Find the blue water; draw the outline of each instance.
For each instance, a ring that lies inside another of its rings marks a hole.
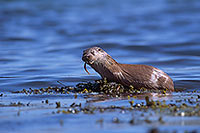
[[[81,61],[82,51],[87,48],[94,46],[99,46],[106,50],[111,56],[119,62],[123,63],[152,65],[161,69],[168,73],[176,83],[177,87],[189,88],[199,88],[200,64],[200,24],[200,18],[199,14],[200,10],[200,2],[196,0],[189,1],[185,0],[183,1],[157,0],[149,2],[144,0],[129,1],[129,0],[114,2],[116,1],[63,1],[65,0],[53,1],[26,0],[10,1],[5,0],[0,2],[0,64],[0,87],[4,91],[8,91],[23,88],[36,87],[43,87],[53,85],[57,85],[56,81],[61,80],[67,84],[72,85],[85,79],[100,78],[93,70],[94,77],[88,76],[83,69],[83,62]]]
[[[83,62],[81,58],[83,50],[90,47],[99,46],[105,50],[117,61],[121,63],[151,65],[163,70],[171,76],[175,83],[175,88],[186,88],[189,90],[200,89],[200,9],[200,0],[156,0],[152,1],[144,0],[121,0],[117,1],[111,0],[75,0],[56,0],[58,1],[48,0],[0,0],[0,92],[5,93],[12,91],[20,90],[24,88],[38,88],[50,86],[61,86],[55,81],[60,81],[67,85],[73,86],[80,82],[91,81],[95,79],[100,79],[100,77],[95,71],[88,67],[92,75],[87,75],[83,68]]]

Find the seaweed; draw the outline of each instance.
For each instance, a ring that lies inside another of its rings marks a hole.
[[[93,82],[79,83],[74,87],[72,86],[66,86],[60,87],[54,86],[56,87],[51,87],[36,89],[29,88],[28,90],[24,89],[20,91],[14,91],[11,93],[21,93],[29,95],[32,94],[46,94],[44,93],[51,94],[67,94],[74,93],[74,97],[77,98],[77,94],[76,93],[82,94],[93,93],[103,94],[107,96],[113,97],[120,97],[127,96],[129,100],[132,96],[134,96],[139,94],[158,93],[164,95],[169,92],[167,90],[151,89],[147,89],[143,87],[141,88],[135,88],[132,85],[128,87],[126,87],[118,83],[114,82],[108,82],[105,77],[104,79],[100,80],[97,80]],[[62,85],[64,85],[63,83]]]

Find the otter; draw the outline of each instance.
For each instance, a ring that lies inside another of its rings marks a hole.
[[[167,90],[171,92],[175,91],[174,90],[174,85],[173,81],[166,73],[159,69],[152,66],[147,65],[133,64],[121,64],[117,62],[108,54],[102,49],[99,47],[94,47],[84,50],[83,53],[82,60],[85,62],[84,67],[87,73],[89,74],[89,73],[86,68],[86,64],[90,65],[94,70],[100,74],[102,78],[106,78],[108,81],[112,82],[116,82],[128,87],[131,85],[135,88],[142,88],[151,89],[158,90],[156,89],[163,90]]]

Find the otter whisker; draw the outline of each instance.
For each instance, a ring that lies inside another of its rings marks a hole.
[[[59,84],[65,86],[63,87],[67,86],[59,81],[56,82],[59,83]]]

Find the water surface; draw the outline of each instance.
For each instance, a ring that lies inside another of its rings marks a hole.
[[[73,86],[80,82],[91,81],[101,78],[93,69],[87,68],[93,75],[87,75],[83,68],[83,62],[81,58],[83,50],[93,46],[99,46],[105,50],[115,59],[121,63],[152,65],[165,71],[171,76],[175,83],[175,88],[186,88],[191,91],[195,89],[199,91],[200,79],[200,21],[200,1],[196,0],[155,0],[150,2],[146,0],[122,0],[118,1],[94,0],[96,1],[86,0],[69,1],[61,0],[56,1],[50,0],[16,0],[0,0],[0,93],[7,93],[25,88],[38,88],[50,86],[61,86],[55,81],[62,81],[64,84]],[[120,128],[110,124],[109,128],[115,130],[119,128],[119,132],[123,130],[132,131],[126,124]],[[72,116],[70,119],[75,120],[74,125],[90,119],[88,116],[83,116],[84,118],[79,121]],[[11,95],[9,102],[14,98],[14,101],[20,101],[24,99],[20,96],[15,97]],[[9,122],[11,126],[17,123],[10,123],[14,118],[12,117],[10,121],[6,118],[6,120],[1,120],[1,123]],[[52,116],[51,120],[54,125],[54,119],[58,119],[63,116]],[[33,102],[38,99],[30,97],[30,101]],[[1,103],[5,104],[4,98],[2,98]],[[137,129],[143,131],[147,129],[142,130],[140,125]],[[64,99],[71,100],[67,95]],[[23,127],[28,130],[28,124]],[[93,130],[98,130],[103,128],[98,127]],[[33,126],[38,130],[39,125]],[[70,131],[74,130],[74,126],[72,126]],[[46,96],[51,99],[53,96]],[[3,116],[13,116],[8,114]],[[30,123],[34,122],[33,118]],[[25,121],[19,118],[20,121]],[[91,124],[85,125],[86,127]]]

